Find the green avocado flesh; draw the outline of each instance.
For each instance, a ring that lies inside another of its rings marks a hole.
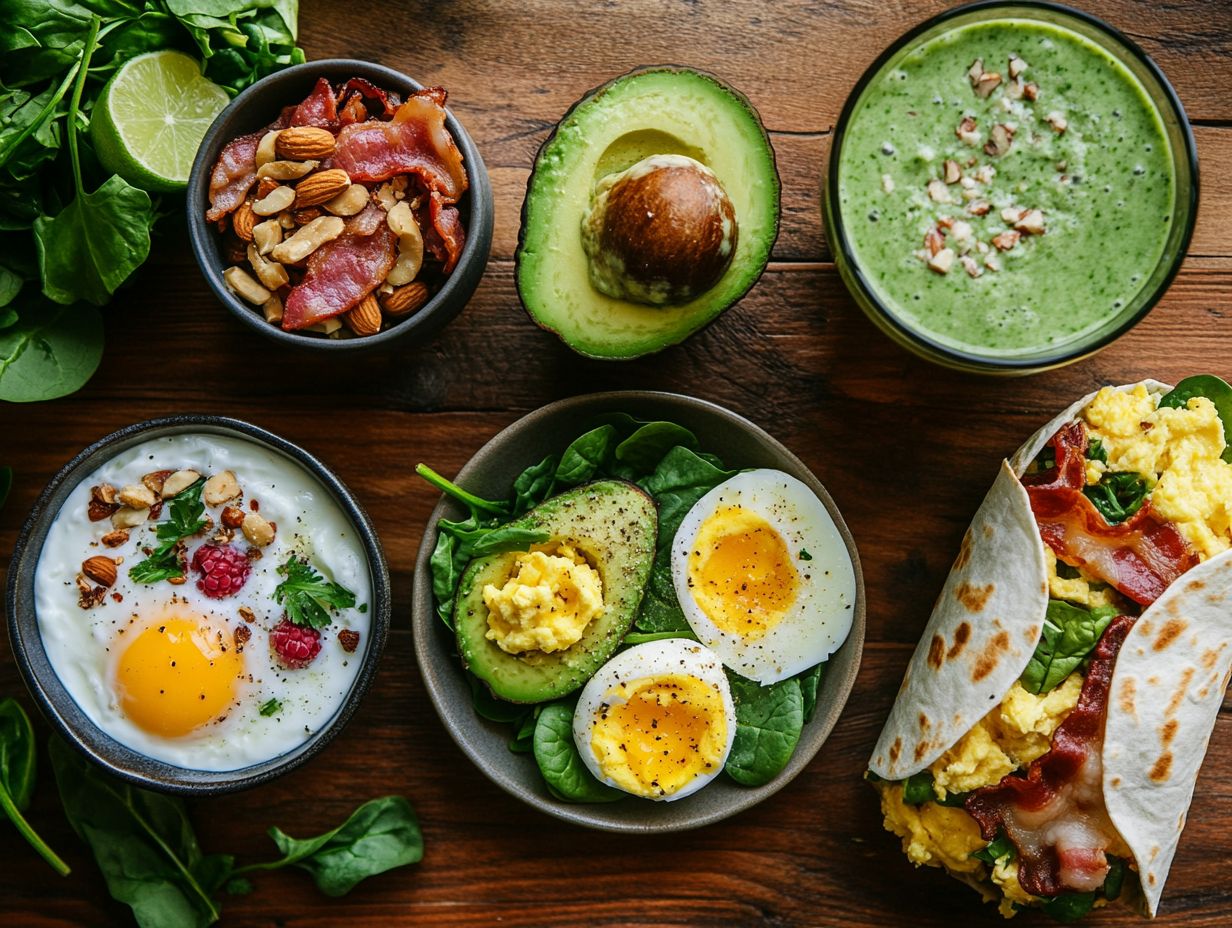
[[[483,681],[496,697],[518,703],[535,703],[554,699],[579,689],[620,645],[637,614],[653,562],[657,532],[657,510],[651,498],[631,483],[606,479],[587,484],[548,500],[510,524],[547,533],[551,543],[563,543],[576,547],[599,574],[603,587],[604,613],[590,621],[581,639],[563,652],[508,654],[487,638],[489,611],[482,596],[485,585],[503,586],[514,571],[517,551],[476,558],[467,566],[460,580],[454,618],[459,653],[468,670]]]
[[[517,259],[517,285],[522,302],[535,323],[558,334],[575,351],[595,358],[626,359],[654,352],[681,341],[727,309],[749,289],[764,270],[778,231],[780,188],[772,146],[756,112],[745,98],[711,76],[684,69],[651,69],[619,77],[580,101],[564,118],[538,154],[527,191]],[[597,182],[657,153],[685,155],[705,164],[718,177],[734,207],[738,232],[736,252],[728,269],[713,287],[687,304],[650,306],[608,297],[592,286],[580,230]]]

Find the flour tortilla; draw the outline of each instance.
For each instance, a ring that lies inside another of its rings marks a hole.
[[[1041,637],[1048,598],[1044,545],[1019,478],[1059,428],[1075,419],[1095,397],[1093,392],[1072,405],[1034,434],[1002,468],[967,532],[954,565],[911,660],[893,708],[871,757],[868,769],[885,779],[901,780],[928,767],[1004,698],[1024,671]],[[1111,819],[1135,857],[1142,880],[1146,913],[1154,916],[1232,665],[1232,550],[1207,561],[1182,576],[1138,620],[1120,652],[1113,677],[1103,753],[1104,793]],[[1172,388],[1149,379],[1141,383],[1152,393],[1161,395]],[[1138,383],[1114,388],[1128,392]]]

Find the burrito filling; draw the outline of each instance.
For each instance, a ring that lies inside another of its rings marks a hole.
[[[907,857],[918,865],[941,866],[997,903],[1006,918],[1029,905],[1067,921],[1120,896],[1127,875],[1136,882],[1135,864],[1103,807],[1101,756],[1109,687],[1118,651],[1136,617],[1185,571],[1232,546],[1232,465],[1223,459],[1227,443],[1215,404],[1201,395],[1173,408],[1140,385],[1129,391],[1102,389],[1076,420],[1058,430],[1022,478],[1044,541],[1050,598],[1041,639],[1024,673],[998,705],[924,771],[898,782],[876,781],[887,829],[901,836]]]

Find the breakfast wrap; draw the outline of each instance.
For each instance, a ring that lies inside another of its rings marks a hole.
[[[1032,905],[1067,921],[1120,896],[1154,917],[1232,665],[1232,465],[1224,431],[1232,411],[1232,388],[1216,377],[1198,376],[1173,387],[1154,381],[1101,389],[1067,408],[1006,461],[969,527],[869,763],[869,778],[879,791],[887,829],[899,835],[912,863],[942,867],[996,903],[1006,918]]]

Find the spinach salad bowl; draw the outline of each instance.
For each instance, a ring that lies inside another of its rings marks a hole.
[[[594,787],[609,794],[601,800],[567,799],[546,783],[534,753],[537,707],[496,699],[481,681],[463,668],[457,637],[438,609],[433,566],[441,520],[466,520],[468,507],[446,492],[430,515],[419,550],[415,570],[412,620],[417,661],[430,697],[447,730],[468,758],[496,785],[535,808],[561,820],[604,831],[645,834],[677,832],[710,824],[752,807],[781,789],[804,769],[828,738],[849,696],[859,665],[865,631],[865,598],[858,554],[852,537],[831,497],[806,466],[774,438],[741,416],[706,401],[664,392],[620,391],[569,398],[542,407],[505,428],[479,450],[451,482],[469,493],[490,501],[511,499],[515,496],[514,480],[530,469],[548,467],[544,456],[558,456],[577,438],[605,422],[669,422],[693,433],[698,454],[715,453],[731,471],[766,468],[782,471],[802,482],[824,507],[837,534],[835,551],[849,556],[854,579],[850,634],[825,661],[812,708],[803,710],[798,743],[780,770],[758,785],[743,785],[722,772],[703,788],[666,803],[618,793],[581,771]],[[550,736],[574,751],[569,708]],[[558,486],[540,492],[555,499],[563,490]],[[659,537],[658,550],[673,542]],[[563,699],[566,707],[578,694],[574,692]]]

